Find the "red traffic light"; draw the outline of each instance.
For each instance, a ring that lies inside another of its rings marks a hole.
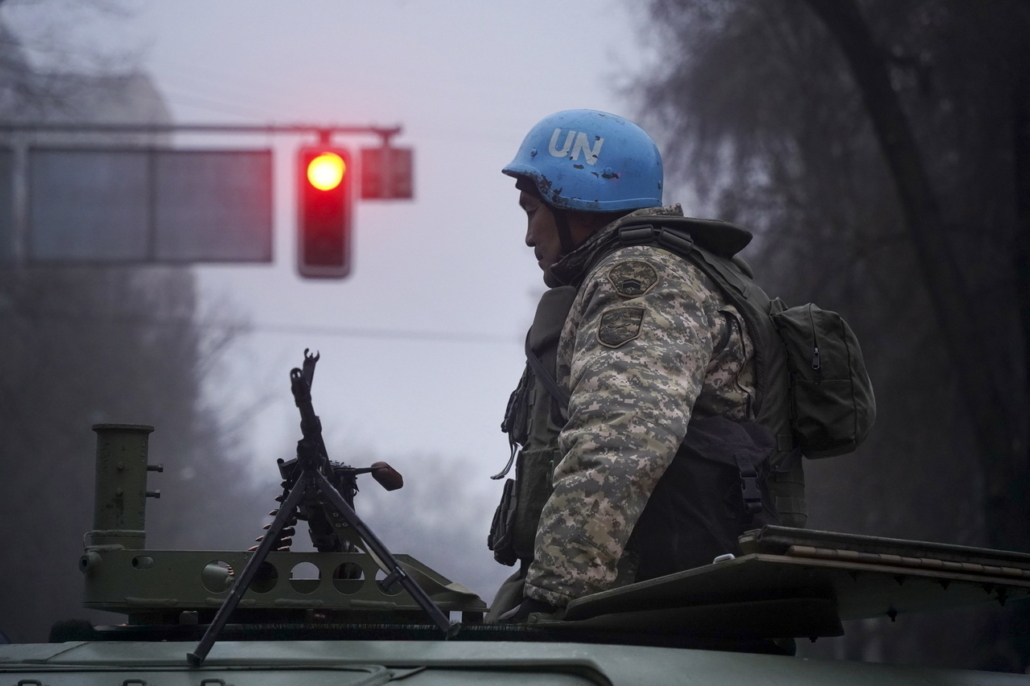
[[[298,154],[298,271],[303,277],[320,278],[344,278],[350,272],[351,222],[353,196],[348,151],[338,148],[302,148]]]
[[[319,190],[328,191],[338,187],[347,171],[346,164],[341,156],[333,152],[325,152],[312,159],[307,167],[307,178],[310,184]]]

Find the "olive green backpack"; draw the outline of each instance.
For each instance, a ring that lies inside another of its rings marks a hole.
[[[807,518],[803,468],[800,457],[819,458],[851,453],[864,441],[875,420],[875,399],[858,342],[849,325],[837,314],[810,304],[788,308],[779,298],[771,299],[754,283],[750,269],[736,254],[751,241],[751,232],[722,221],[685,218],[662,217],[645,224],[633,223],[620,227],[613,236],[613,245],[605,252],[625,246],[651,244],[687,259],[713,280],[739,310],[755,344],[757,421],[773,433],[777,446],[769,461],[774,470],[769,484],[783,525],[803,527]]]

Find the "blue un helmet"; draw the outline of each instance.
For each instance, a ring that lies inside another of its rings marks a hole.
[[[516,178],[532,179],[545,202],[558,209],[592,212],[609,212],[658,206],[662,205],[663,167],[660,154],[653,140],[636,124],[620,116],[593,110],[578,109],[558,112],[543,119],[529,132],[511,163],[502,169],[503,173]]]

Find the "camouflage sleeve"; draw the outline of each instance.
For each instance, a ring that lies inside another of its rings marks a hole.
[[[577,597],[611,587],[617,575],[617,563],[652,490],[672,460],[685,435],[692,407],[701,391],[712,350],[718,305],[704,275],[680,258],[652,248],[635,247],[621,250],[606,258],[583,286],[562,335],[567,369],[559,369],[559,382],[565,371],[571,396],[569,419],[558,441],[563,458],[554,471],[554,490],[542,513],[535,545],[535,559],[527,574],[527,595],[560,607]]]

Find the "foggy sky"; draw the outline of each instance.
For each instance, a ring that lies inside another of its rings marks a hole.
[[[499,173],[534,122],[557,110],[583,107],[633,114],[618,87],[647,60],[628,3],[616,1],[424,2],[367,2],[224,0],[125,3],[131,11],[98,17],[61,2],[12,3],[3,8],[7,19],[26,38],[59,29],[72,42],[100,47],[102,66],[139,66],[152,76],[178,122],[375,124],[404,126],[397,144],[415,147],[415,201],[359,203],[356,213],[352,277],[343,281],[300,280],[294,268],[294,151],[311,137],[178,136],[178,147],[273,147],[276,156],[274,265],[196,266],[203,296],[200,319],[215,322],[242,316],[254,325],[207,381],[207,401],[247,436],[242,448],[260,472],[271,475],[276,457],[289,457],[299,433],[287,376],[307,346],[321,352],[312,395],[332,450],[377,452],[414,481],[420,472],[457,461],[472,492],[465,514],[485,535],[491,512],[482,507],[500,493],[500,483],[488,480],[507,461],[508,443],[498,428],[507,399],[523,367],[522,341],[542,285],[535,259],[523,242],[525,221],[511,179]],[[334,335],[310,330],[323,327],[352,331],[396,331],[413,337]],[[62,64],[60,55],[35,54],[40,64],[65,68],[91,66]],[[425,340],[419,333],[467,335],[470,340]],[[355,150],[375,138],[337,140]],[[161,441],[161,419],[154,417],[154,443]],[[67,15],[55,20],[55,4]]]

